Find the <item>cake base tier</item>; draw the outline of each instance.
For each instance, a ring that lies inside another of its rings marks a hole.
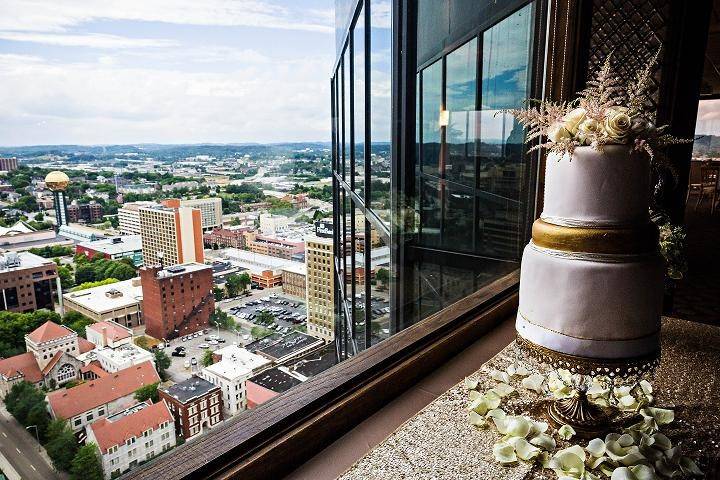
[[[600,358],[623,358],[647,355],[658,348],[663,289],[663,264],[659,255],[599,255],[577,254],[541,248],[531,242],[525,249],[522,260],[517,329],[521,336],[539,345],[567,354]]]

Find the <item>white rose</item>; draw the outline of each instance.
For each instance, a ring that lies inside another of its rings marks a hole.
[[[614,107],[609,109],[606,115],[604,125],[604,129],[608,137],[621,142],[625,141],[626,137],[630,130],[631,126],[631,120],[627,113],[627,108],[623,107]]]
[[[578,126],[585,120],[586,116],[586,111],[582,108],[577,108],[567,113],[562,119],[566,129],[570,134],[575,135],[578,130]]]
[[[564,125],[558,122],[554,124],[548,129],[547,136],[551,142],[556,143],[564,139],[568,139],[572,136],[570,132],[564,127]]]
[[[586,118],[578,127],[578,131],[577,135],[580,141],[584,143],[587,141],[588,144],[591,137],[595,135],[602,131],[602,127],[601,123],[596,120],[590,118]]]

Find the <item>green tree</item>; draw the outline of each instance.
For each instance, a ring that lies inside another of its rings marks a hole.
[[[375,276],[376,280],[380,282],[385,286],[386,286],[389,281],[389,272],[387,269],[383,268],[378,268],[378,269]]]
[[[237,297],[239,293],[241,288],[241,284],[240,280],[239,275],[231,274],[226,279],[226,284],[227,294],[229,298]]]
[[[202,360],[201,358],[201,363],[203,367],[207,367],[213,364],[214,363],[213,352],[210,350],[206,350],[203,355]]]
[[[13,206],[15,208],[22,211],[27,212],[34,212],[38,210],[38,205],[36,200],[34,196],[28,195],[22,195]]]
[[[86,337],[86,331],[85,327],[94,323],[96,323],[91,319],[78,312],[74,311],[68,311],[63,317],[62,324],[67,326],[77,333],[80,336],[84,338]]]
[[[79,291],[100,286],[112,284],[118,282],[119,280],[115,278],[105,278],[107,279],[97,281],[93,281],[82,283],[71,289],[73,291]]]
[[[265,325],[269,325],[269,324],[274,322],[275,320],[275,316],[267,310],[263,310],[258,314],[257,318],[258,322]]]
[[[81,264],[77,266],[75,273],[75,283],[79,285],[85,283],[92,282],[96,280],[95,270],[92,265],[88,264]]]
[[[169,357],[161,350],[157,348],[154,353],[156,368],[161,379],[163,381],[167,380],[167,375],[166,370],[171,366],[171,361]]]
[[[239,279],[241,290],[246,290],[247,288],[251,283],[251,279],[250,275],[246,272],[244,272],[239,275]]]
[[[227,330],[231,330],[235,327],[235,323],[233,319],[225,312],[219,308],[215,308],[217,309],[211,314],[210,318],[210,322],[214,325]]]
[[[225,291],[221,288],[217,287],[213,287],[213,293],[215,301],[218,302],[224,299],[225,295]]]
[[[34,422],[38,421],[37,407],[46,411],[45,395],[31,384],[25,381],[21,381],[13,385],[5,398],[5,404],[8,411],[18,422],[24,426],[35,424]]]
[[[5,358],[25,352],[25,335],[27,335],[47,321],[52,321],[56,323],[60,323],[60,315],[45,309],[41,309],[31,313],[20,313],[4,311],[0,311],[0,356]]]
[[[70,469],[75,455],[78,450],[78,444],[74,435],[67,422],[63,419],[57,419],[50,422],[47,429],[47,441],[45,448],[52,461],[53,464],[57,469],[66,471]]]
[[[260,338],[262,338],[269,335],[273,333],[272,331],[263,327],[259,326],[253,326],[250,333],[253,339],[256,340]]]
[[[61,287],[63,291],[67,291],[72,288],[75,284],[75,280],[73,274],[68,267],[61,265],[57,268],[58,272],[58,275],[60,279]]]
[[[97,446],[93,443],[88,443],[80,448],[72,460],[70,470],[71,480],[104,480],[103,472],[98,453]]]
[[[50,421],[50,417],[47,411],[47,407],[44,401],[41,403],[39,402],[32,407],[28,413],[27,418],[27,426],[34,425],[37,429],[37,434],[40,441],[43,444],[46,440],[46,434],[48,425]]]
[[[159,400],[158,388],[159,384],[157,382],[152,384],[146,385],[136,390],[134,394],[134,398],[139,402],[150,400],[154,403],[158,402]]]

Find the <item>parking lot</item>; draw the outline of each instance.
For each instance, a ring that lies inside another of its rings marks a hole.
[[[184,341],[181,338],[173,340],[164,350],[171,360],[171,365],[167,371],[173,381],[178,382],[185,380],[202,368],[200,363],[205,351],[210,350],[212,351],[230,344],[235,343],[242,346],[253,341],[248,333],[244,333],[240,329],[240,333],[214,328],[208,328],[207,334],[203,333],[199,335]],[[185,357],[172,356],[172,353],[176,348],[181,346],[185,348]],[[219,337],[220,340],[207,340],[213,337]],[[207,345],[207,349],[201,347]]]
[[[256,325],[283,333],[288,333],[295,328],[306,325],[306,310],[305,303],[301,300],[274,292],[248,300],[226,310],[233,316],[237,322],[249,327]],[[263,324],[259,318],[262,311],[266,311],[271,314],[273,318],[270,322]]]

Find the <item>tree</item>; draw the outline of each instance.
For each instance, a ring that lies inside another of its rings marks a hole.
[[[240,285],[242,290],[246,290],[247,288],[251,283],[251,279],[250,275],[246,272],[243,273],[239,275],[239,279]]]
[[[218,287],[213,287],[213,293],[215,301],[218,302],[224,299],[225,295],[225,293],[223,289]]]
[[[72,461],[70,470],[71,476],[71,480],[104,480],[102,466],[100,461],[96,444],[92,443],[88,443],[80,448],[77,452]]]
[[[47,429],[47,441],[45,448],[52,461],[53,465],[59,470],[66,470],[70,469],[75,455],[78,450],[78,444],[74,435],[67,422],[63,419],[57,419],[50,422]]]
[[[64,292],[72,288],[75,284],[75,280],[73,274],[68,267],[61,265],[57,268],[58,272],[58,275],[60,279],[61,287]]]
[[[262,310],[257,316],[258,322],[262,324],[267,325],[275,321],[275,317],[273,314],[266,310]]]
[[[95,281],[95,269],[89,264],[82,264],[77,266],[75,273],[75,283],[79,285],[85,283],[87,283]]]
[[[98,281],[94,281],[82,283],[73,288],[72,287],[72,291],[79,291],[87,289],[110,284],[117,283],[119,280],[115,278],[108,278]]]
[[[29,382],[21,381],[13,385],[5,398],[5,404],[8,411],[18,422],[24,426],[33,425],[40,421],[44,426],[47,425],[47,420],[40,420],[40,415],[43,411],[47,417],[47,408],[45,400],[45,395]]]
[[[250,333],[253,339],[256,340],[260,338],[262,338],[269,335],[273,333],[272,331],[268,329],[261,326],[253,326]]]
[[[94,323],[96,323],[91,319],[78,312],[74,311],[68,311],[63,317],[62,324],[67,326],[76,332],[80,336],[84,338],[86,337],[86,331],[85,327]]]
[[[134,398],[139,402],[150,400],[154,403],[158,402],[159,400],[158,388],[159,384],[157,382],[152,384],[146,385],[136,390],[134,394]]]
[[[27,418],[27,426],[34,425],[37,429],[38,437],[41,443],[46,442],[46,434],[48,425],[50,421],[50,417],[47,411],[47,408],[44,401],[42,403],[38,403],[33,406],[28,413]]]
[[[231,274],[226,279],[226,284],[227,294],[229,298],[237,297],[239,293],[241,288],[241,284],[239,275]]]
[[[219,308],[215,308],[217,309],[211,314],[210,318],[210,322],[214,325],[227,330],[231,330],[235,327],[235,323],[233,319],[225,312]]]
[[[163,381],[167,380],[167,376],[166,369],[170,367],[171,361],[169,357],[161,350],[157,348],[154,353],[156,368],[161,379]]]
[[[389,272],[387,269],[383,268],[378,268],[378,269],[375,276],[376,280],[380,282],[386,287],[389,280]]]
[[[60,323],[60,315],[45,309],[41,309],[30,313],[20,313],[4,311],[0,311],[0,356],[7,358],[25,352],[25,336],[40,326],[47,321],[52,321],[56,323]]]
[[[201,358],[201,363],[203,367],[207,367],[213,364],[214,363],[213,352],[210,350],[206,350],[203,355],[202,360]]]

